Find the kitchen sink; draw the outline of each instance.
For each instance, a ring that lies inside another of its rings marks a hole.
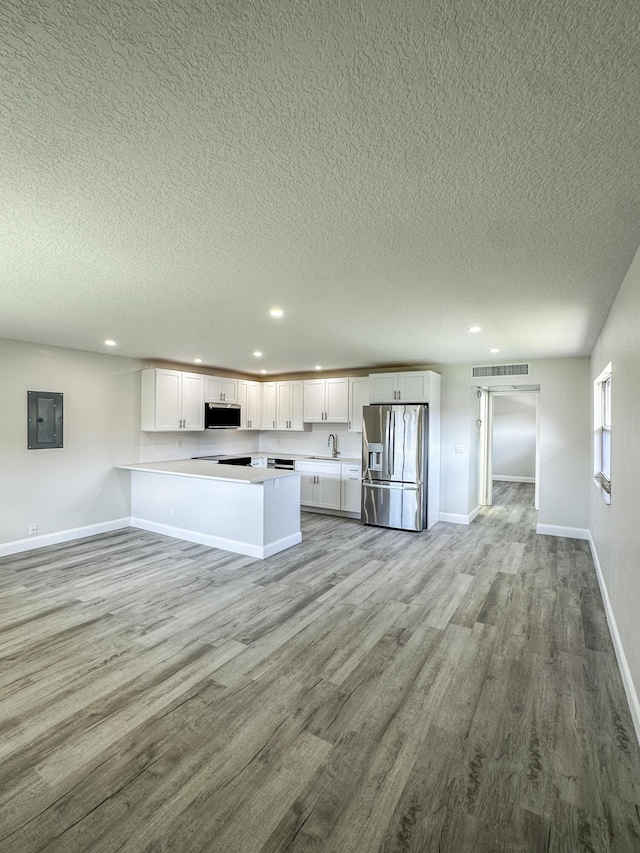
[[[340,457],[326,456],[311,456],[310,458],[314,460],[331,461],[341,462]]]

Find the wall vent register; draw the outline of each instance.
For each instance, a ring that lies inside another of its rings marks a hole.
[[[531,366],[527,363],[522,363],[518,364],[472,366],[472,378],[515,376],[529,376]]]

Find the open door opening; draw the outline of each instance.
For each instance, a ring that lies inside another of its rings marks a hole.
[[[494,487],[498,492],[501,503],[509,503],[510,497],[521,502],[532,492],[534,509],[539,509],[539,387],[525,386],[478,388],[479,466],[479,505],[491,507],[494,503]]]

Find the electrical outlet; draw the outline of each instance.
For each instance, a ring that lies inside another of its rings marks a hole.
[[[175,519],[176,517],[176,511],[173,507],[170,511],[170,515],[171,519]]]
[[[183,444],[182,440],[178,439],[176,443],[177,444],[177,448],[182,448]]]
[[[464,445],[460,445],[458,444],[456,445],[455,446],[455,453],[462,454],[464,453]]]
[[[279,481],[280,480],[276,479],[272,482],[274,482],[274,490],[278,490],[279,488]]]
[[[37,533],[37,524],[34,523],[29,525],[28,530],[30,536],[32,535],[36,535]]]

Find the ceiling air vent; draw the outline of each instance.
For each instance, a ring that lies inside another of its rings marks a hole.
[[[499,377],[529,376],[530,370],[530,364],[525,363],[519,364],[472,366],[472,378]]]

